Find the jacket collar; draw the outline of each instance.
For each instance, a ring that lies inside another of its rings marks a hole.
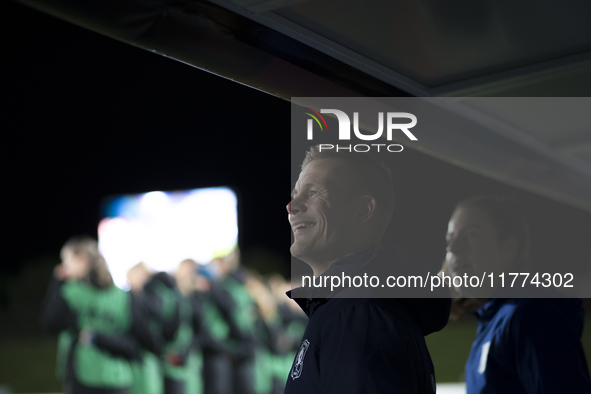
[[[343,272],[347,275],[355,275],[355,273],[368,270],[371,271],[370,267],[375,259],[380,256],[386,254],[392,254],[391,247],[378,247],[372,250],[343,257],[333,263],[320,277],[331,276],[340,276]],[[329,299],[334,297],[343,288],[337,288],[333,291],[328,288],[306,288],[298,287],[298,293],[302,291],[305,297],[299,298],[292,298],[292,290],[286,292],[287,297],[296,301],[309,318],[321,305],[326,303]]]
[[[309,297],[305,298],[291,298],[291,290],[286,292],[286,294],[289,298],[294,300],[300,307],[309,318],[310,318],[317,309],[321,306],[328,302],[329,298],[313,298]]]

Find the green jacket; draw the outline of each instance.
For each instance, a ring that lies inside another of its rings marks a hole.
[[[167,277],[156,277],[150,285],[152,292],[159,298],[161,305],[160,316],[163,329],[178,317],[178,326],[171,337],[167,341],[164,346],[164,357],[163,368],[164,376],[170,379],[184,381],[188,392],[201,393],[201,355],[194,346],[193,315],[191,304],[188,298],[180,294]]]
[[[131,325],[130,310],[130,295],[113,285],[107,289],[98,289],[78,281],[64,283],[60,290],[62,296],[75,316],[77,325],[80,330],[86,330],[96,333],[111,335],[125,335],[129,330]],[[73,351],[73,369],[77,380],[85,386],[101,388],[119,388],[131,386],[132,380],[132,373],[129,361],[125,358],[116,356],[91,344],[82,344],[70,334],[63,334],[60,338],[60,342],[70,341],[75,347],[70,351]],[[68,344],[62,344],[63,348]]]

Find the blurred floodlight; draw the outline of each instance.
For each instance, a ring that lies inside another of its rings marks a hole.
[[[161,215],[166,213],[167,210],[170,206],[170,201],[166,193],[159,191],[145,193],[140,199],[140,210],[142,214],[147,215],[161,216]]]
[[[176,192],[165,192],[159,191],[136,195],[128,195],[111,198],[106,202],[103,217],[98,226],[99,248],[106,260],[116,285],[123,289],[128,288],[126,274],[129,269],[142,260],[155,271],[173,272],[180,261],[190,258],[202,264],[208,263],[212,258],[225,255],[237,245],[238,234],[237,215],[237,199],[235,193],[228,187],[198,189]]]

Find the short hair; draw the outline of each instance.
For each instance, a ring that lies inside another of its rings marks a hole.
[[[186,260],[182,260],[179,264],[179,268],[182,265],[188,265],[192,267],[197,267],[197,264],[195,260],[191,259],[184,259]]]
[[[144,261],[140,261],[140,262],[130,268],[127,273],[128,277],[131,274],[138,272],[145,273],[152,276],[153,272],[152,270]]]
[[[83,281],[97,288],[102,289],[108,288],[113,285],[113,280],[107,266],[106,261],[98,249],[98,243],[94,238],[84,235],[71,237],[64,245],[62,249],[69,249],[73,254],[85,257],[88,262],[89,268],[87,276]]]
[[[340,160],[347,166],[352,176],[350,178],[362,192],[372,195],[378,203],[378,208],[382,213],[379,215],[385,217],[383,231],[390,221],[394,208],[394,192],[390,169],[386,167],[382,160],[370,153],[362,152],[356,152],[329,150],[322,150],[318,145],[311,147],[301,165],[302,170],[314,160],[329,159]]]
[[[529,227],[524,211],[518,202],[514,199],[507,196],[499,195],[477,195],[465,199],[459,202],[455,207],[454,212],[461,208],[475,208],[484,211],[489,217],[493,225],[497,231],[497,236],[501,241],[512,237],[516,239],[519,245],[518,259],[525,263],[529,257],[529,248],[530,244]]]

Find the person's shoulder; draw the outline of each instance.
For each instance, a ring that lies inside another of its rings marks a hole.
[[[506,316],[516,333],[531,334],[535,332],[547,331],[553,327],[557,328],[564,327],[564,323],[575,324],[582,316],[581,301],[576,299],[527,298],[529,299],[512,299],[507,301],[499,310],[501,314]]]
[[[353,311],[363,309],[376,309],[383,310],[387,312],[395,308],[400,304],[394,300],[388,300],[372,298],[333,298],[326,303],[327,307],[334,313],[342,311]]]
[[[146,285],[146,287],[149,287],[163,285],[170,288],[174,288],[175,284],[175,280],[172,276],[165,272],[159,272],[155,274],[151,277],[151,278]]]
[[[410,322],[412,320],[407,310],[399,300],[394,299],[356,298],[336,298],[328,301],[324,307],[324,319],[339,324],[342,320],[353,321],[358,325],[367,323],[364,319],[371,319],[375,322],[382,321],[392,324],[402,324]],[[380,326],[385,328],[385,325]]]
[[[524,299],[516,298],[514,299],[508,299],[503,302],[495,313],[494,320],[498,321],[502,320],[514,325],[519,324],[520,325],[529,321],[533,317],[537,318],[543,309],[545,302],[539,302],[535,299]]]
[[[549,316],[564,315],[576,310],[580,307],[581,301],[577,299],[563,299],[541,298],[518,298],[507,300],[501,307],[499,310],[504,313],[511,313],[513,316],[521,318],[534,318],[540,316],[545,317]]]
[[[395,347],[419,337],[423,337],[421,330],[408,311],[399,300],[395,299],[332,299],[325,305],[326,309],[314,329],[323,338],[329,341],[366,341],[363,343],[390,347]]]
[[[69,280],[64,283],[61,287],[61,291],[64,296],[75,300],[80,297],[84,297],[94,292],[94,288],[88,284],[85,283],[79,280]]]

